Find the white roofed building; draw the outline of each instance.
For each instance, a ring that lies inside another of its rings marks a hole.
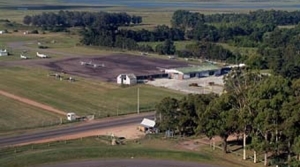
[[[186,79],[197,77],[205,77],[213,75],[220,72],[221,71],[221,67],[215,65],[209,64],[204,65],[203,63],[203,65],[186,67],[170,69],[166,69],[165,72],[165,73],[169,74],[169,77],[173,79],[177,79],[181,80]]]
[[[120,74],[117,78],[117,83],[123,85],[123,84],[128,85],[133,85],[137,83],[137,79],[135,75],[133,74]]]
[[[0,48],[0,56],[8,56],[8,53],[6,49],[5,50],[1,50]]]
[[[154,128],[155,124],[155,121],[153,120],[149,120],[151,119],[144,118],[141,123],[141,125],[143,125],[145,127],[150,128]]]

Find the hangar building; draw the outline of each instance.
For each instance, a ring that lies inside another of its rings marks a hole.
[[[135,75],[133,74],[122,74],[118,75],[117,79],[117,83],[122,85],[124,84],[129,85],[133,85],[137,83],[137,79]]]
[[[179,80],[185,79],[197,77],[197,78],[210,76],[213,75],[220,75],[224,74],[226,70],[221,67],[211,64],[207,64],[205,65],[198,66],[182,67],[183,68],[166,69],[165,71],[169,76],[169,78],[176,79],[181,79]]]

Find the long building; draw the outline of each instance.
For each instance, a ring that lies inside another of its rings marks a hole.
[[[194,66],[178,68],[170,69],[166,69],[165,72],[166,73],[169,75],[169,78],[176,79],[180,79],[180,80],[184,79],[205,77],[215,75],[221,75],[226,73],[231,69],[224,68],[211,64],[206,64],[204,65]]]

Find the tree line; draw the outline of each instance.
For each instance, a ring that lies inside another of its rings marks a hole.
[[[131,16],[126,13],[118,13],[96,12],[90,12],[68,11],[64,11],[62,10],[57,13],[51,12],[44,12],[41,14],[31,16],[27,15],[23,18],[23,24],[30,25],[47,28],[49,29],[57,27],[67,28],[70,27],[97,27],[108,26],[110,27],[127,26],[131,24],[138,24],[142,23],[142,16],[134,16],[136,15]]]
[[[264,164],[267,166],[272,160],[275,164],[280,165],[287,164],[295,167],[300,165],[300,119],[299,108],[300,92],[300,80],[291,80],[275,75],[264,75],[248,69],[235,69],[224,78],[225,82],[224,93],[220,95],[212,94],[190,94],[179,100],[168,97],[162,100],[156,107],[156,118],[159,129],[163,131],[168,130],[172,130],[181,135],[188,134],[205,134],[208,138],[212,139],[217,136],[222,138],[222,144],[224,152],[228,153],[227,142],[228,137],[232,135],[240,135],[244,137],[241,140],[243,144],[243,159],[247,159],[247,154],[246,149],[253,151],[254,163],[258,161],[258,154],[264,154]]]
[[[267,32],[271,32],[277,27],[281,25],[297,25],[300,21],[300,11],[295,11],[291,12],[276,10],[267,10],[269,11],[261,10],[253,11],[248,14],[238,13],[222,14],[218,14],[204,15],[199,13],[195,13],[184,10],[178,10],[173,13],[171,23],[173,28],[178,28],[185,31],[187,39],[203,40],[213,42],[228,42],[232,43],[237,46],[250,47],[258,47],[263,38],[263,35]]]
[[[199,41],[194,44],[191,44],[187,45],[185,49],[177,51],[177,55],[180,57],[187,58],[197,58],[207,60],[212,60],[235,63],[239,61],[241,58],[242,57],[238,54],[235,54],[219,45],[212,43],[203,41]]]
[[[259,9],[261,10],[251,11],[247,14],[243,14],[231,13],[223,14],[205,15],[204,18],[205,22],[210,23],[219,23],[221,22],[226,23],[243,21],[246,22],[254,22],[272,24],[270,23],[277,25],[294,25],[299,23],[300,21],[300,11],[291,11],[291,12],[280,10],[275,10],[273,9],[269,10],[265,10]]]
[[[184,40],[184,34],[181,30],[167,27],[169,26],[161,25],[155,27],[153,31],[145,30],[146,29],[139,30],[133,31],[135,30],[120,29],[117,27],[112,29],[106,26],[104,27],[87,27],[83,28],[81,32],[82,36],[81,42],[86,45],[104,46],[111,47],[116,47],[124,49],[133,50],[145,50],[150,52],[155,50],[149,46],[143,47],[145,46],[139,46],[137,42],[159,42],[169,40],[173,41]],[[105,41],[96,39],[102,39],[105,38]]]
[[[220,14],[204,15],[183,10],[179,10],[174,12],[172,19],[172,26],[182,29],[186,34],[187,39],[192,39],[200,41],[213,42],[224,42],[237,47],[247,47],[258,48],[256,54],[257,55],[245,55],[241,58],[237,53],[235,56],[240,57],[236,60],[244,60],[249,67],[256,69],[270,69],[275,73],[292,79],[300,77],[299,73],[300,71],[299,60],[300,47],[299,42],[300,27],[299,23],[300,19],[300,11],[292,11],[292,12],[272,10],[267,11],[261,10],[254,11],[247,14],[238,14],[234,13],[230,14]],[[296,25],[291,28],[280,28],[279,25],[288,25]],[[189,52],[183,51],[183,55],[189,55]],[[221,58],[224,56],[220,56],[217,58]],[[232,58],[230,59],[232,63]]]
[[[300,51],[300,40],[299,36],[300,32],[300,25],[298,25],[293,28],[288,29],[284,29],[276,28],[273,32],[265,33],[263,39],[261,46],[257,49],[258,56],[253,56],[248,59],[246,63],[250,65],[252,68],[261,69],[271,69],[275,74],[279,74],[283,76],[288,78],[295,79],[300,77],[300,65],[299,67],[300,61],[299,57]]]

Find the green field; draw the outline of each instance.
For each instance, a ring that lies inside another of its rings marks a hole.
[[[60,141],[48,143],[31,145],[26,146],[2,149],[0,153],[1,158],[0,163],[1,164],[7,167],[16,167],[31,166],[41,164],[65,162],[74,161],[82,161],[97,159],[129,159],[133,157],[136,159],[165,159],[181,161],[204,163],[208,164],[219,165],[226,167],[258,167],[263,165],[261,164],[254,164],[249,161],[242,161],[241,157],[237,157],[232,154],[224,154],[219,150],[212,151],[208,146],[200,145],[198,149],[193,151],[185,150],[178,148],[180,140],[176,139],[164,140],[155,137],[153,138],[149,136],[143,139],[131,141],[125,141],[125,145],[111,146],[109,145],[110,141],[110,137],[103,136],[99,137],[92,137],[81,139],[65,141]]]
[[[174,44],[176,48],[176,50],[183,50],[185,49],[187,45],[196,43],[196,41],[175,41]],[[151,46],[155,51],[155,47],[159,44],[163,44],[163,42],[140,42],[137,44],[142,45],[147,45]]]
[[[0,122],[0,133],[9,131],[13,130],[26,129],[36,127],[50,126],[51,125],[58,124],[60,121],[60,116],[43,110],[21,102],[8,98],[4,96],[0,95],[0,115],[1,113]]]
[[[59,81],[50,76],[46,76],[50,73],[44,69],[13,67],[15,68],[8,68],[0,67],[0,78],[6,78],[2,80],[0,84],[0,89],[25,97],[35,100],[44,104],[47,104],[67,112],[74,112],[80,115],[94,114],[98,117],[103,117],[136,112],[137,100],[137,89],[140,88],[140,110],[143,111],[154,109],[155,105],[163,98],[167,96],[178,98],[182,97],[182,94],[167,89],[154,87],[146,85],[141,85],[126,87],[121,87],[113,83],[107,83],[84,78],[74,77],[79,81],[72,83],[65,81]]]
[[[227,49],[234,53],[238,52],[239,53],[242,55],[248,56],[251,55],[256,55],[257,53],[257,48],[249,47],[238,47],[230,45],[226,43],[218,43],[216,44],[220,45],[226,49]]]

